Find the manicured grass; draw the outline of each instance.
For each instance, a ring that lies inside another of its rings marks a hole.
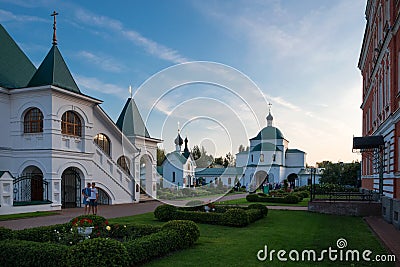
[[[300,202],[296,204],[279,203],[261,202],[249,202],[245,199],[247,198],[242,198],[238,199],[230,200],[218,202],[215,204],[220,204],[225,205],[229,204],[230,205],[249,205],[254,203],[261,204],[269,206],[296,206],[307,207],[309,202],[310,198],[305,198]]]
[[[288,252],[293,249],[300,252],[305,249],[313,249],[319,252],[330,247],[337,250],[336,241],[340,238],[345,238],[348,244],[346,249],[363,251],[367,249],[372,250],[373,256],[379,254],[388,254],[370,230],[364,221],[359,217],[336,216],[298,211],[292,211],[270,210],[268,216],[244,228],[237,228],[213,225],[199,224],[201,235],[199,240],[194,247],[170,255],[160,259],[156,259],[144,266],[224,266],[348,266],[395,266],[390,263],[377,264],[377,262],[332,262],[328,260],[321,262],[278,262],[275,254],[274,261],[261,262],[257,260],[257,252],[267,245],[268,251],[284,249]],[[162,224],[154,219],[153,212],[140,215],[109,220],[113,223],[125,223],[132,222],[139,223]]]
[[[29,213],[10,214],[8,215],[0,215],[0,221],[12,220],[19,219],[37,217],[48,216],[60,214],[57,212],[31,212]]]

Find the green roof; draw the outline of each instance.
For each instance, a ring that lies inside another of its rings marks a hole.
[[[6,88],[19,88],[26,87],[28,83],[34,74],[36,70],[35,66],[32,63],[24,53],[7,32],[1,24],[0,25],[0,86]]]
[[[277,139],[284,139],[284,137],[282,133],[278,128],[271,126],[267,126],[260,131],[257,136],[249,140],[260,140]]]
[[[53,85],[67,90],[73,92],[77,93],[81,93],[68,68],[57,46],[54,44],[39,67],[30,81],[28,85],[30,87],[49,85]]]
[[[282,150],[273,144],[268,142],[263,142],[265,143],[261,143],[255,146],[251,151],[280,151]]]
[[[156,169],[158,174],[162,176],[163,174],[163,167],[161,166],[157,166]]]
[[[133,99],[129,97],[116,123],[117,127],[127,136],[141,136],[151,138],[141,116],[139,111]]]
[[[184,157],[180,152],[176,151],[169,153],[166,155],[166,160],[168,160],[168,159],[171,155],[175,155],[179,161],[183,164],[185,164],[187,162],[187,158]]]
[[[196,171],[195,172],[195,176],[212,176],[231,175],[242,175],[243,173],[243,168],[241,167],[228,167],[226,168],[206,168]]]

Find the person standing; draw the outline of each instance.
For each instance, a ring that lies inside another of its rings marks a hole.
[[[89,198],[90,202],[90,206],[92,210],[93,215],[96,215],[97,213],[97,209],[98,191],[95,185],[95,182],[92,182],[91,191],[91,193]]]
[[[90,205],[90,200],[88,199],[91,194],[91,183],[87,183],[87,186],[83,189],[82,190],[83,199],[84,209],[84,215],[86,215],[90,213],[90,208],[89,203]]]

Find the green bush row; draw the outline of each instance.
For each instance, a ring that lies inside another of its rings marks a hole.
[[[261,202],[278,203],[295,204],[301,201],[301,200],[298,196],[294,194],[290,194],[284,197],[262,197],[256,194],[250,194],[246,196],[246,200],[249,202]]]
[[[11,239],[17,235],[11,235],[9,230],[1,228],[0,233],[6,240],[0,241],[0,266],[52,266],[57,265],[61,267],[66,266],[94,266],[98,267],[107,266],[130,266],[145,262],[157,257],[162,256],[173,251],[186,248],[194,244],[198,239],[200,235],[199,228],[194,222],[188,221],[170,221],[161,227],[143,226],[134,226],[130,225],[122,228],[124,230],[119,230],[119,234],[126,233],[131,233],[135,235],[139,235],[144,234],[141,238],[132,238],[125,242],[120,242],[112,238],[90,238],[71,246],[67,246],[45,241],[39,242]],[[145,235],[146,233],[150,233],[153,229],[155,232]]]
[[[199,223],[214,224],[238,227],[246,226],[250,223],[262,218],[268,213],[268,209],[264,205],[260,205],[254,204],[246,208],[238,207],[221,206],[217,206],[215,212],[205,212],[201,209],[194,211],[193,210],[181,209],[166,204],[158,206],[154,212],[155,217],[159,220],[163,221],[176,220],[190,220]]]

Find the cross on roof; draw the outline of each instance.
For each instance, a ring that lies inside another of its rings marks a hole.
[[[57,45],[56,30],[56,16],[60,13],[55,12],[57,11],[52,11],[54,12],[49,16],[52,16],[53,18],[53,40],[52,44],[55,45]]]
[[[269,112],[270,112],[272,104],[272,103],[269,102],[268,104],[269,108]]]

